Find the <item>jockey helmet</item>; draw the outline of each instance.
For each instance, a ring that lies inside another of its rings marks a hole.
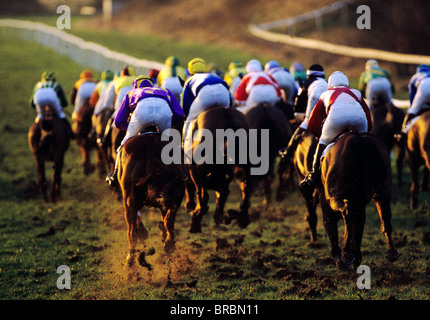
[[[134,70],[131,66],[128,66],[124,67],[121,71],[120,76],[135,76],[136,74]]]
[[[371,60],[367,60],[365,64],[365,69],[368,70],[376,68],[380,67],[379,66],[377,61],[373,59],[369,59]]]
[[[309,76],[313,76],[324,77],[325,75],[324,70],[322,66],[318,64],[314,64],[310,66],[306,72],[306,75]]]
[[[80,79],[91,79],[93,78],[93,74],[89,69],[85,69],[87,70],[82,71],[80,75]]]
[[[330,76],[328,80],[328,86],[329,88],[340,87],[349,87],[349,81],[345,74],[339,71],[334,71]]]
[[[53,71],[45,71],[42,73],[41,80],[44,81],[55,81],[55,75]]]
[[[249,61],[246,66],[246,70],[248,73],[250,72],[263,71],[261,63],[257,60],[255,59],[253,59]]]
[[[207,65],[205,61],[203,59],[199,58],[193,58],[188,64],[188,69],[190,73],[190,74],[201,73],[207,72]]]
[[[175,56],[170,56],[166,59],[165,64],[165,65],[170,67],[177,66],[180,64],[179,59]]]
[[[148,72],[148,76],[153,79],[158,77],[159,72],[160,71],[156,69],[152,69]]]
[[[133,88],[137,88],[148,87],[153,87],[153,83],[150,77],[143,75],[139,75],[133,82]]]
[[[280,66],[278,62],[274,60],[272,60],[270,61],[265,64],[264,71],[267,72],[272,69],[277,68],[281,67]]]
[[[104,70],[101,74],[101,80],[113,80],[114,76],[114,74],[112,70],[108,69],[106,70]]]
[[[231,70],[238,68],[242,68],[243,66],[243,64],[239,61],[234,61],[230,63],[228,69]]]
[[[429,72],[430,70],[430,66],[426,64],[420,64],[417,68],[417,72]]]

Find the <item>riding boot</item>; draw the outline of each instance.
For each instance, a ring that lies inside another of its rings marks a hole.
[[[118,163],[120,155],[120,151],[122,147],[122,145],[118,148],[117,153],[117,155],[114,168],[114,171],[110,172],[107,176],[105,180],[110,186],[115,186],[118,182],[117,175],[118,167]]]
[[[326,145],[322,144],[318,144],[314,156],[312,167],[312,171],[308,173],[308,174],[304,179],[298,186],[302,189],[308,189],[309,191],[313,191],[318,184],[320,184],[320,159],[326,147]]]
[[[394,137],[399,143],[406,140],[406,137],[409,130],[409,124],[411,120],[417,116],[416,114],[409,113],[408,112],[404,118],[402,126],[402,130],[396,133],[395,133]]]
[[[303,132],[306,130],[304,128],[298,127],[291,138],[289,142],[288,146],[283,148],[278,151],[280,156],[283,158],[290,158],[294,153],[297,148]]]
[[[76,139],[76,136],[72,129],[71,125],[70,124],[67,119],[68,118],[63,118],[61,119],[66,126],[67,130],[68,130],[69,136],[72,140]]]

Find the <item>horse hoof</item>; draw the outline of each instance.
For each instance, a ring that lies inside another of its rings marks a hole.
[[[392,250],[388,250],[386,254],[387,259],[391,262],[393,262],[397,260],[398,259],[400,255],[400,251],[399,251],[395,249],[390,249]]]
[[[194,223],[190,225],[189,230],[190,233],[200,233],[202,232],[201,225],[199,224],[194,224]]]
[[[175,241],[168,240],[170,241],[166,241],[164,245],[164,249],[165,253],[169,254],[175,251],[176,247],[175,246]]]
[[[352,266],[356,260],[355,257],[351,254],[342,254],[341,259],[342,264],[344,264],[346,266]]]
[[[126,263],[125,267],[126,267],[130,268],[134,266],[135,262],[135,255],[133,254],[128,254],[127,258],[126,259]]]

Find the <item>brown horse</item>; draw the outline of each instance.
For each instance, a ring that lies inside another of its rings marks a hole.
[[[33,124],[28,131],[28,142],[36,165],[38,178],[37,184],[41,188],[45,202],[48,201],[47,190],[47,183],[45,173],[45,162],[52,161],[53,163],[53,181],[50,196],[51,201],[55,203],[61,192],[61,177],[64,161],[65,153],[69,146],[70,141],[69,132],[65,125],[55,114],[51,107],[47,106],[46,105],[44,118]]]
[[[394,137],[395,134],[401,130],[403,121],[405,114],[401,109],[396,107],[390,102],[380,99],[374,101],[371,108],[373,126],[372,133],[374,134],[383,140],[389,152],[395,147],[397,156],[396,158],[397,178],[398,186],[401,186],[403,182],[402,178],[403,162],[405,150],[397,141]]]
[[[268,206],[271,202],[272,184],[275,177],[274,171],[277,157],[279,156],[278,150],[284,146],[287,145],[292,135],[290,124],[284,114],[279,108],[263,103],[247,111],[245,115],[249,123],[251,129],[257,129],[259,134],[263,128],[269,130],[269,154],[268,152],[269,165],[268,172],[264,175],[254,177],[263,182],[264,206]],[[280,201],[284,198],[286,194],[285,190],[289,182],[292,178],[292,174],[293,168],[286,162],[279,162],[277,171],[278,175],[277,200]],[[258,137],[256,141],[262,141]]]
[[[299,181],[302,181],[311,170],[312,168],[313,159],[318,141],[316,137],[311,132],[306,130],[302,134],[294,155],[293,163]],[[316,189],[311,193],[306,193],[306,191],[301,188],[299,188],[301,194],[305,202],[307,210],[307,214],[306,219],[309,225],[311,233],[311,239],[314,243],[317,239],[317,217],[316,210],[319,199],[318,191]],[[286,162],[287,161],[284,157],[280,162]]]
[[[227,138],[222,140],[217,138],[213,145],[213,155],[215,159],[222,158],[223,164],[213,162],[212,164],[208,162],[187,164],[192,184],[188,183],[186,191],[186,207],[191,214],[191,224],[189,230],[192,233],[201,232],[201,221],[203,216],[209,210],[208,203],[209,199],[208,190],[215,190],[216,194],[216,207],[214,216],[214,220],[217,225],[224,223],[230,223],[232,218],[237,218],[237,222],[240,227],[245,228],[249,223],[249,219],[248,210],[250,206],[251,187],[252,185],[250,170],[250,166],[247,159],[246,163],[240,164],[237,158],[238,154],[237,150],[238,148],[237,139],[233,140]],[[249,125],[244,115],[239,111],[234,108],[229,108],[215,107],[201,113],[193,123],[191,129],[194,135],[197,130],[206,129],[215,138],[217,134],[216,130],[225,130],[230,129],[234,132],[238,132],[238,130],[244,130],[247,136],[246,144],[248,141]],[[240,212],[229,210],[228,214],[224,217],[224,208],[229,192],[229,184],[235,177],[240,180],[241,196]],[[232,163],[227,163],[227,156],[228,144],[232,145],[233,141],[236,149],[235,153],[236,157]],[[203,144],[198,139],[193,141],[192,149],[193,153]],[[195,196],[194,191],[197,195],[197,205],[194,200]],[[220,152],[224,149],[224,153]]]
[[[159,224],[166,252],[172,252],[175,247],[174,225],[177,211],[181,204],[185,189],[185,181],[182,177],[186,166],[173,164],[165,165],[161,158],[162,149],[168,142],[162,141],[159,133],[141,134],[130,138],[119,152],[118,180],[121,188],[124,207],[125,218],[128,228],[129,254],[127,258],[128,266],[132,266],[135,260],[136,246],[139,239],[143,241],[148,237],[148,232],[141,221],[137,222],[138,211],[145,207],[154,207],[159,208],[162,214],[162,220]]]
[[[75,142],[80,148],[82,157],[83,169],[84,174],[87,175],[91,174],[95,170],[95,166],[91,162],[91,150],[95,148],[95,139],[90,139],[89,135],[91,131],[92,127],[92,117],[94,109],[89,103],[89,99],[88,99],[78,111],[75,118],[73,120],[72,128],[76,136]]]
[[[98,114],[92,116],[93,130],[95,135],[94,139],[95,138],[97,142],[96,146],[97,162],[98,171],[101,178],[104,178],[107,170],[113,171],[114,166],[115,162],[111,155],[111,148],[110,144],[105,144],[101,143],[105,133],[107,124],[112,116],[113,110],[106,108]]]
[[[407,145],[408,159],[412,181],[410,190],[411,194],[410,207],[413,209],[417,208],[418,204],[418,198],[420,186],[419,185],[419,170],[424,164],[424,178],[422,182],[422,190],[428,190],[430,163],[430,132],[429,128],[430,124],[430,111],[427,111],[420,115],[419,119],[413,124],[408,133],[406,145]]]
[[[395,249],[391,236],[392,231],[391,218],[391,209],[390,205],[392,190],[392,180],[389,154],[383,142],[372,134],[365,134],[350,133],[342,135],[327,153],[322,162],[321,174],[322,186],[320,190],[321,206],[325,228],[331,243],[331,254],[340,268],[347,268],[354,265],[358,266],[361,261],[361,245],[366,217],[366,205],[371,199],[375,203],[381,222],[381,230],[385,236],[388,249],[386,256],[390,261],[394,261],[398,258],[400,253]],[[344,246],[341,252],[338,243],[338,232],[337,223],[342,217],[345,223]]]

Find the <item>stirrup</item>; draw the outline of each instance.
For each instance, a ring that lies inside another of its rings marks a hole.
[[[115,169],[114,171],[110,172],[107,176],[105,180],[110,186],[112,186],[116,184],[117,182],[117,176],[116,178],[117,173]]]
[[[394,139],[398,142],[400,142],[405,139],[407,135],[405,134],[407,133],[405,133],[401,131],[402,132],[398,132],[394,134]]]
[[[288,154],[288,147],[284,147],[284,148],[279,149],[278,154],[282,157],[280,158],[285,158]]]

